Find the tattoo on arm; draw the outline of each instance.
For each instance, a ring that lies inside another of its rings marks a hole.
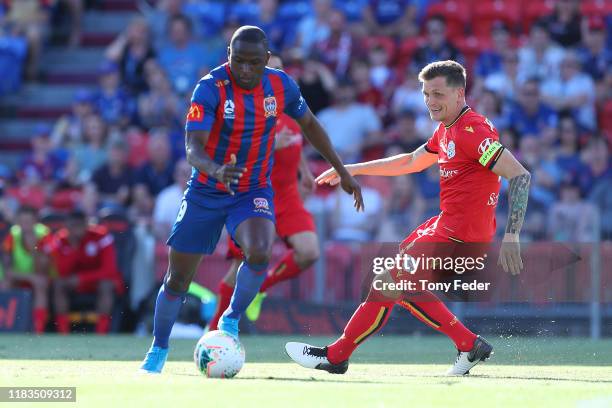
[[[530,173],[525,173],[512,178],[509,181],[509,212],[507,226],[505,232],[513,234],[519,233],[523,224],[527,206],[530,182]]]

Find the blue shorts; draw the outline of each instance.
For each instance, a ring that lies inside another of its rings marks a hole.
[[[259,189],[247,192],[237,193],[233,196],[226,193],[215,193],[211,194],[190,188],[186,192],[167,244],[179,252],[209,254],[214,251],[221,235],[224,224],[233,239],[237,226],[247,219],[255,217],[263,217],[275,222],[272,188]]]

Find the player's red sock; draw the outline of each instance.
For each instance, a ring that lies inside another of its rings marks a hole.
[[[109,332],[111,319],[109,315],[105,314],[99,314],[95,329],[97,335],[98,334],[106,334]]]
[[[33,308],[33,323],[34,333],[39,334],[43,333],[47,322],[48,316],[48,310],[45,308]]]
[[[56,316],[56,322],[57,332],[61,334],[69,334],[70,330],[70,322],[68,314],[59,314],[57,315]]]
[[[229,307],[234,288],[235,287],[230,286],[223,281],[221,281],[219,285],[218,292],[217,307],[215,313],[213,317],[209,323],[209,331],[218,330],[218,322],[224,311]]]
[[[328,360],[333,364],[337,364],[348,359],[355,349],[367,338],[385,325],[391,313],[394,302],[381,302],[367,301],[360,304],[345,328],[342,336],[332,344],[328,346]]]
[[[294,250],[289,250],[279,263],[269,270],[267,276],[260,289],[260,292],[265,292],[274,285],[282,281],[290,279],[298,275],[301,271],[294,258]]]
[[[453,340],[458,350],[463,351],[468,351],[472,349],[476,336],[475,334],[465,327],[440,299],[431,292],[425,291],[418,294],[414,298],[400,301],[398,304],[410,311],[415,317],[436,330],[443,333]]]

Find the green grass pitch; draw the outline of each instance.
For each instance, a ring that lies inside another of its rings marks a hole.
[[[587,339],[488,337],[496,349],[492,360],[475,367],[471,376],[460,378],[442,376],[455,357],[451,342],[441,336],[414,337],[398,336],[378,336],[369,340],[353,356],[348,373],[341,376],[302,368],[290,362],[284,353],[283,344],[289,340],[301,340],[326,345],[330,338],[298,336],[242,336],[247,354],[247,362],[237,378],[229,380],[209,380],[198,373],[192,360],[192,353],[195,340],[172,340],[170,358],[162,375],[143,375],[136,372],[150,340],[128,336],[97,337],[90,335],[75,335],[64,337],[49,335],[39,337],[5,334],[0,336],[0,386],[77,386],[77,403],[52,403],[52,406],[115,407],[292,407],[461,407],[612,407],[612,340],[592,341]],[[19,403],[18,407],[47,405],[42,403]]]

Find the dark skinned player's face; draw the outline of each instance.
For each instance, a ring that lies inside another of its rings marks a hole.
[[[248,89],[252,89],[258,86],[262,79],[265,67],[271,54],[262,43],[254,43],[237,40],[228,49],[228,59],[231,72],[236,82],[241,88]]]

